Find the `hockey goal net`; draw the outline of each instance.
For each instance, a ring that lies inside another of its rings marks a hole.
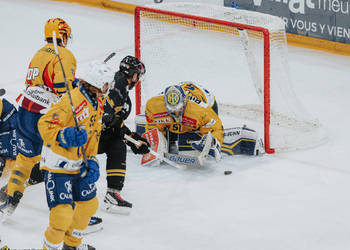
[[[266,153],[272,153],[276,150],[293,150],[317,145],[324,141],[326,137],[319,122],[308,114],[295,95],[289,76],[286,39],[284,22],[278,17],[255,12],[211,5],[183,3],[161,4],[149,7],[136,7],[135,12],[135,56],[141,59],[146,65],[146,75],[142,83],[137,86],[135,94],[136,100],[136,114],[143,113],[145,104],[148,99],[164,90],[166,86],[184,81],[191,81],[199,83],[214,94],[219,105],[219,115],[222,119],[225,128],[246,124],[263,135]]]

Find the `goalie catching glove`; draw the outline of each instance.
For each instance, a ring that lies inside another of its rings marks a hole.
[[[191,144],[192,148],[198,151],[202,152],[206,143],[207,143],[207,140],[211,140],[210,144],[210,148],[208,154],[209,155],[213,157],[217,161],[219,161],[221,158],[221,151],[220,153],[221,146],[217,139],[214,137],[209,137],[206,135],[204,135],[201,140],[192,142]]]

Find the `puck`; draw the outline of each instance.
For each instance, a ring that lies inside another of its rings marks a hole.
[[[224,172],[225,175],[229,175],[232,174],[232,171],[227,170],[225,171]]]
[[[0,91],[0,96],[2,96],[6,93],[5,89],[1,88]]]

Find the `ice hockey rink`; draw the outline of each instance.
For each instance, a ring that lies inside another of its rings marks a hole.
[[[327,132],[328,142],[312,149],[253,157],[224,157],[220,163],[211,162],[201,169],[179,170],[167,165],[159,167],[143,167],[139,166],[140,158],[129,151],[127,162],[127,175],[122,195],[134,205],[129,216],[109,214],[99,209],[97,215],[103,218],[104,230],[86,237],[83,241],[101,250],[214,250],[345,250],[350,248],[350,167],[349,163],[350,119],[349,115],[350,99],[350,57],[297,47],[289,46],[289,61],[291,75],[297,95],[309,112],[319,119]],[[77,75],[91,60],[102,60],[114,50],[118,53],[109,64],[117,69],[119,61],[128,54],[133,54],[133,19],[132,15],[67,3],[38,0],[0,0],[0,75],[0,87],[7,90],[5,97],[13,103],[23,86],[29,61],[36,51],[44,45],[43,29],[46,20],[53,17],[61,17],[71,25],[74,39],[69,48],[77,58]],[[40,184],[27,189],[19,206],[11,218],[0,225],[1,244],[6,244],[12,249],[41,249],[43,240],[43,234],[48,224],[49,211],[47,207],[44,185]],[[98,198],[102,203],[106,186],[104,165],[106,157],[100,154],[101,176],[98,182]],[[215,94],[223,91],[214,84],[206,87]],[[128,119],[127,124],[133,129],[133,115]],[[224,170],[232,170],[232,175],[224,175]],[[0,178],[0,185],[6,183],[6,179]]]

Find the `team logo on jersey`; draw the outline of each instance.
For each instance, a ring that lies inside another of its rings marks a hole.
[[[89,117],[89,109],[87,108],[85,108],[82,113],[77,116],[77,121],[80,122],[84,120],[85,118]]]
[[[59,122],[59,118],[58,120],[59,115],[55,113],[53,113],[52,118],[50,122],[52,124],[58,124]]]
[[[86,105],[87,107],[87,102],[85,99],[75,110],[75,114],[78,114]]]

